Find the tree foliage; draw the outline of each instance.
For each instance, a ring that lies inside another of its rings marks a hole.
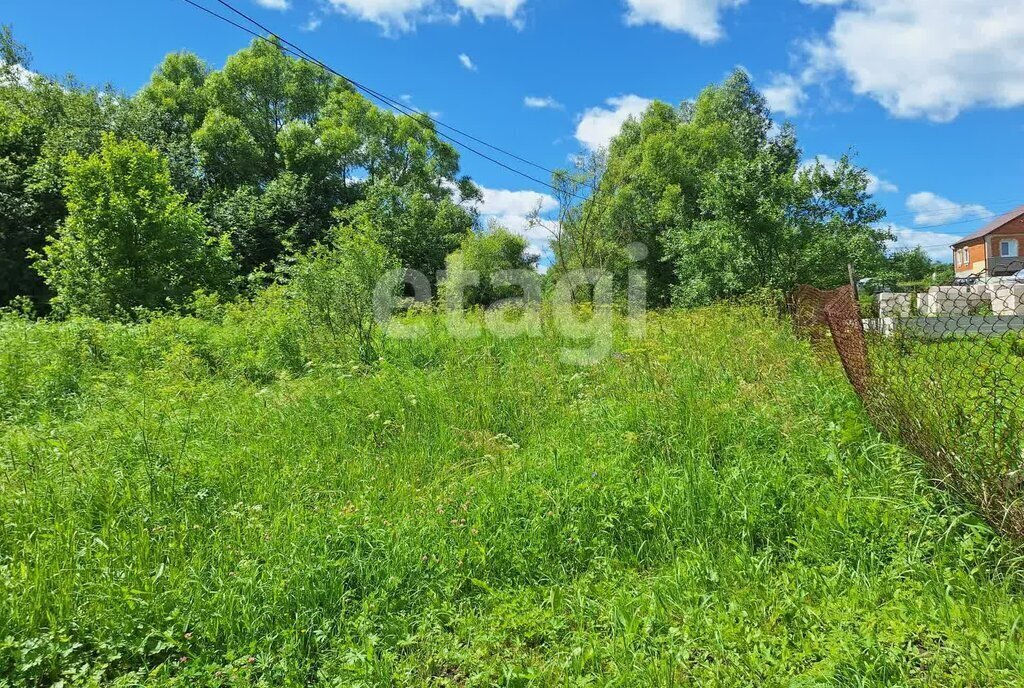
[[[191,205],[214,235],[230,237],[238,277],[258,285],[297,254],[329,239],[332,226],[373,223],[380,242],[406,266],[433,276],[474,225],[476,216],[453,199],[472,199],[480,194],[468,179],[459,176],[459,154],[436,134],[432,123],[381,110],[354,91],[348,83],[311,64],[287,56],[274,41],[258,39],[215,70],[190,52],[169,54],[155,70],[148,84],[132,97],[38,76],[26,81],[28,55],[6,26],[0,36],[0,59],[9,78],[0,78],[0,307],[19,295],[29,295],[45,312],[51,292],[32,266],[31,252],[41,253],[48,237],[56,234],[68,213],[64,159],[71,153],[86,158],[99,151],[103,133],[112,133],[121,141],[137,139],[156,151],[165,162],[172,188]]]
[[[230,245],[225,238],[210,236],[200,213],[172,188],[167,163],[152,149],[138,141],[121,142],[105,134],[99,152],[87,158],[73,154],[66,160],[68,216],[35,264],[54,294],[53,305],[57,312],[97,317],[126,316],[141,308],[153,310],[183,303],[195,290],[223,288],[230,276]]]
[[[502,299],[513,298],[522,295],[519,287],[498,283],[496,276],[510,271],[535,270],[539,257],[528,253],[529,245],[525,239],[496,224],[492,224],[484,231],[474,233],[464,238],[459,248],[446,258],[446,277],[439,290],[444,302],[453,303],[461,296],[461,305],[490,305]]]
[[[243,274],[275,267],[286,254],[302,251],[327,238],[337,219],[370,218],[385,224],[380,239],[408,267],[431,273],[442,265],[444,256],[473,225],[470,214],[452,202],[451,187],[460,183],[458,153],[436,135],[430,122],[417,121],[378,109],[342,80],[309,63],[290,58],[274,43],[257,39],[251,46],[230,57],[221,70],[210,70],[191,54],[170,54],[135,100],[136,118],[152,122],[139,130],[149,132],[150,142],[181,168],[171,174],[199,204],[211,225],[231,235]]]
[[[884,263],[888,233],[876,226],[884,214],[867,195],[867,175],[846,157],[832,170],[819,164],[800,169],[800,152],[791,126],[775,127],[763,97],[754,89],[745,73],[738,70],[722,84],[706,88],[695,101],[676,108],[656,101],[640,118],[627,121],[608,149],[605,168],[588,200],[562,222],[564,247],[593,246],[591,252],[555,250],[561,267],[617,266],[615,249],[640,241],[647,249],[646,269],[653,303],[698,304],[743,294],[758,288],[788,289],[801,281],[829,287],[844,281],[848,261],[866,271]]]
[[[42,250],[46,241],[66,215],[66,205],[62,193],[64,182],[63,158],[71,153],[88,155],[98,147],[101,136],[111,125],[112,104],[108,94],[68,82],[61,84],[25,71],[29,66],[27,50],[15,41],[7,26],[0,33],[0,57],[3,67],[0,77],[0,307],[19,296],[30,297],[38,306],[46,302],[48,293],[45,283],[32,268],[30,252]]]
[[[954,270],[952,264],[939,262],[932,259],[925,250],[920,247],[910,249],[903,249],[893,252],[889,258],[888,270],[883,272],[880,276],[883,280],[893,283],[902,282],[918,282],[930,280],[940,284],[952,280],[954,276]]]

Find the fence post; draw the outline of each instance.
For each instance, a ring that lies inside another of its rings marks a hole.
[[[852,289],[854,301],[859,303],[859,292],[856,281],[854,269],[852,263],[848,263],[848,273],[850,285]]]

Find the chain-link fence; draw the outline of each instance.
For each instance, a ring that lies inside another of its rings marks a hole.
[[[1015,269],[1005,268],[1009,276],[977,276],[958,278],[951,284],[918,289],[888,289],[869,297],[856,297],[852,285],[829,292],[801,286],[791,296],[789,306],[795,328],[822,349],[832,343],[851,382],[878,428],[891,438],[901,442],[923,457],[936,481],[974,503],[987,521],[1014,537],[1024,536],[1024,278],[1014,277]]]

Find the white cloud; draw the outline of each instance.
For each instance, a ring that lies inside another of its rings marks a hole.
[[[773,113],[791,116],[799,113],[807,97],[804,87],[800,80],[790,75],[780,74],[775,76],[767,87],[760,89]]]
[[[34,79],[39,75],[18,64],[12,66],[0,61],[0,85],[15,84],[26,88],[30,87]]]
[[[587,110],[581,116],[574,136],[588,149],[594,150],[608,146],[612,138],[617,135],[628,118],[632,116],[638,117],[643,114],[653,101],[636,95],[627,95],[608,99],[605,104],[610,108],[594,107]]]
[[[547,213],[555,210],[559,207],[557,200],[552,196],[542,193],[530,191],[519,191],[496,189],[480,187],[484,198],[478,205],[481,214],[497,216],[526,216],[539,206],[541,213]]]
[[[463,67],[470,71],[477,71],[477,68],[470,57],[464,53],[460,54],[458,58]]]
[[[388,33],[398,33],[412,31],[419,22],[438,22],[457,23],[464,12],[469,12],[480,22],[490,18],[503,18],[518,27],[522,26],[519,10],[527,0],[327,0],[331,6],[343,14],[378,24]],[[291,0],[259,0],[273,3],[287,2]]]
[[[314,15],[311,15],[308,20],[300,29],[307,32],[312,32],[318,30],[322,24],[322,18]]]
[[[952,251],[951,246],[961,238],[957,235],[927,231],[917,230],[894,224],[890,224],[885,227],[890,230],[896,238],[889,246],[893,249],[911,249],[921,247],[932,259],[948,263],[952,262]]]
[[[669,30],[688,33],[702,42],[714,42],[721,38],[723,34],[719,18],[723,9],[741,6],[747,0],[625,0],[628,7],[626,23],[632,26],[648,24],[659,25]]]
[[[337,10],[343,13],[365,21],[369,21],[379,25],[387,31],[408,31],[415,27],[416,16],[428,9],[432,4],[432,0],[329,0],[330,4]]]
[[[265,8],[283,11],[290,9],[290,0],[255,0],[255,3]]]
[[[898,186],[890,181],[885,180],[870,172],[867,172],[867,185],[866,189],[867,193],[874,195],[881,193],[894,193],[899,191]],[[801,170],[812,166],[816,162],[820,163],[827,171],[832,172],[837,168],[839,161],[827,155],[818,155],[813,159],[803,162],[800,166]]]
[[[900,117],[925,117],[935,121],[950,121],[967,108],[982,106],[1008,108],[1024,104],[1024,4],[1019,0],[851,0],[837,8],[834,22],[825,40],[808,44],[811,69],[820,73],[837,72],[847,76],[854,92],[874,98],[893,115]],[[818,0],[814,4],[841,4]]]
[[[872,195],[875,195],[879,193],[895,193],[900,190],[896,184],[880,178],[870,172],[867,174],[868,180],[867,192]]]
[[[458,7],[472,13],[479,22],[491,17],[500,17],[517,24],[519,10],[525,4],[526,0],[455,0]]]
[[[553,98],[549,96],[545,97],[540,97],[528,96],[524,98],[524,105],[529,108],[536,109],[562,109],[563,105]]]
[[[914,222],[918,225],[934,225],[950,223],[965,219],[980,218],[987,218],[993,216],[992,212],[982,205],[972,204],[960,204],[930,192],[922,192],[913,194],[907,198],[906,205],[908,209],[915,213]]]

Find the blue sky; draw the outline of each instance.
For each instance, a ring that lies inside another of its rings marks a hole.
[[[935,257],[951,260],[947,244],[977,227],[985,217],[1024,204],[1024,6],[1019,0],[232,0],[238,6],[342,72],[382,92],[408,102],[465,131],[548,167],[565,166],[571,154],[606,142],[626,115],[641,110],[650,98],[680,103],[740,65],[765,92],[778,118],[794,122],[806,158],[834,159],[850,149],[873,176],[877,201],[886,208],[902,245],[925,245]],[[249,42],[246,36],[203,15],[178,0],[106,0],[102,2],[5,0],[2,19],[33,52],[33,70],[52,75],[72,73],[84,82],[135,92],[166,53],[187,48],[216,66]],[[484,211],[520,229],[523,217],[539,199],[549,211],[553,201],[538,195],[544,188],[464,152],[463,167],[485,190]],[[543,236],[529,236],[539,247]]]

